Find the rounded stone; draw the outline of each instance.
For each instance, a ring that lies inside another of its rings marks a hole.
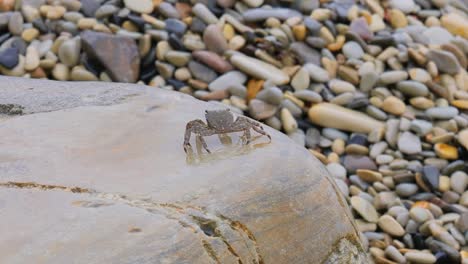
[[[429,92],[428,88],[422,83],[415,81],[402,81],[397,84],[397,88],[404,94],[411,97],[426,96]]]
[[[378,220],[378,225],[383,231],[392,236],[399,237],[403,236],[405,234],[405,230],[403,228],[392,216],[388,215],[382,215]]]
[[[58,52],[58,56],[61,62],[66,65],[70,67],[72,67],[78,64],[80,57],[81,43],[79,38],[73,38],[75,39],[70,39],[65,41],[61,44]]]
[[[370,202],[365,199],[358,196],[355,196],[351,197],[351,204],[352,208],[358,212],[360,216],[364,218],[367,221],[372,223],[376,223],[379,219],[378,213],[377,212]]]
[[[387,112],[399,116],[397,115],[402,115],[405,111],[406,110],[406,106],[405,103],[398,98],[394,96],[390,96],[385,98],[382,105],[382,109]]]
[[[148,14],[152,12],[153,10],[153,4],[152,0],[124,0],[125,7],[137,13],[141,13]]]
[[[330,174],[336,178],[344,180],[346,180],[346,174],[347,176],[346,170],[341,164],[337,163],[328,163],[326,167]]]
[[[350,59],[361,59],[364,54],[364,52],[362,48],[358,43],[353,41],[348,41],[350,42],[345,43],[342,48],[342,51],[345,56]]]

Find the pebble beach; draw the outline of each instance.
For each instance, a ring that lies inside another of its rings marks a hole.
[[[283,132],[323,163],[348,202],[370,257],[375,263],[468,263],[468,2],[461,0],[276,0],[213,0],[191,1],[131,0],[0,0],[0,74],[10,76],[68,81],[95,81],[137,83],[188,94],[205,101],[213,101]]]

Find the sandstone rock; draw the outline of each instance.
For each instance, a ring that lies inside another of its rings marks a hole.
[[[113,81],[122,82],[137,82],[139,75],[140,60],[138,50],[135,41],[130,38],[121,36],[114,36],[109,34],[92,32],[93,31],[86,31],[81,33],[82,45],[88,56],[95,58],[105,67],[107,72]]]
[[[219,108],[217,104],[204,103],[182,94],[135,85],[104,83],[68,83],[0,77],[3,84],[0,103],[23,105],[25,115],[10,118],[0,121],[0,173],[0,203],[2,210],[0,248],[0,263],[20,262],[29,263],[39,260],[49,263],[62,263],[72,260],[82,263],[106,263],[127,262],[152,263],[156,260],[169,263],[262,263],[366,263],[366,255],[344,200],[323,166],[305,150],[280,133],[268,127],[264,129],[272,135],[272,143],[254,146],[245,147],[235,144],[224,146],[215,138],[207,140],[214,154],[194,154],[195,160],[188,159],[182,148],[183,134],[187,121],[203,117],[204,110]],[[48,250],[54,254],[43,254]]]

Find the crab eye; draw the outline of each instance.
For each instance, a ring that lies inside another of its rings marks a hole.
[[[208,110],[205,110],[205,114],[209,113],[208,112]]]

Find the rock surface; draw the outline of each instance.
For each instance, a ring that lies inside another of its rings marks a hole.
[[[69,83],[9,78],[1,77],[4,90],[0,96],[0,105],[14,104],[22,110],[23,115],[0,119],[0,202],[1,214],[0,263],[30,263],[39,260],[49,263],[62,263],[72,260],[82,263],[107,263],[124,262],[153,263],[157,261],[169,263],[327,263],[366,263],[365,255],[345,202],[322,165],[285,136],[268,127],[264,127],[272,136],[272,144],[261,144],[262,138],[249,147],[236,145],[223,146],[216,140],[206,139],[214,154],[193,154],[192,160],[186,156],[182,148],[183,134],[186,122],[201,117],[205,109],[221,108],[216,104],[203,103],[185,95],[136,85],[97,83]]]

